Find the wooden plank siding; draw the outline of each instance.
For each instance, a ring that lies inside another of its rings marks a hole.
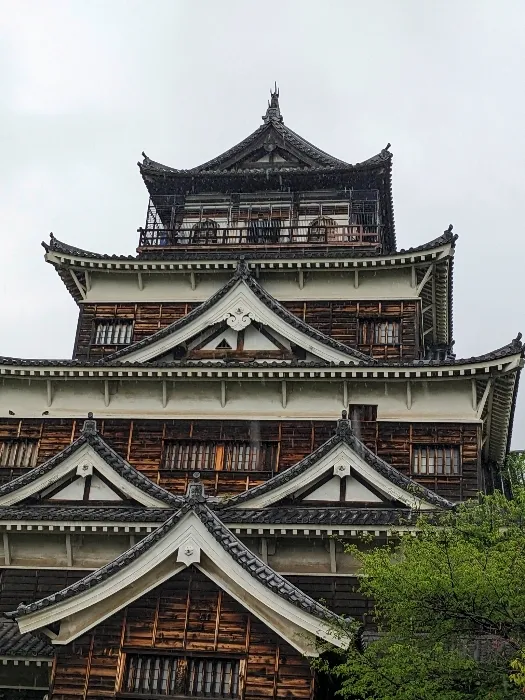
[[[236,658],[241,660],[241,696],[247,700],[276,700],[283,698],[306,700],[314,697],[314,674],[308,661],[282,639],[197,570],[190,567],[112,616],[67,647],[58,649],[49,700],[98,700],[117,697],[125,663],[125,653],[159,653],[205,655],[213,657]]]
[[[318,421],[271,421],[137,420],[98,420],[98,428],[103,437],[118,453],[151,479],[173,493],[183,494],[193,470],[166,470],[161,467],[165,440],[236,441],[275,443],[277,459],[274,471],[202,471],[202,480],[209,495],[224,495],[238,493],[264,482],[276,472],[288,468],[309,454],[334,434],[334,422]],[[480,436],[478,426],[458,423],[395,423],[364,421],[356,427],[359,436],[369,448],[403,473],[410,476],[413,445],[435,445],[456,446],[460,447],[461,473],[456,475],[417,476],[416,480],[448,498],[458,500],[474,497],[482,487],[480,472]],[[5,418],[0,421],[0,439],[31,438],[39,441],[37,464],[40,464],[69,445],[79,434],[83,422],[67,419],[27,419]],[[6,483],[28,469],[0,467],[0,483]]]
[[[410,360],[419,357],[419,306],[414,300],[388,302],[336,301],[281,302],[283,306],[310,325],[346,345],[356,348],[377,358],[392,361],[401,359]],[[74,352],[74,357],[82,360],[97,359],[116,351],[123,346],[94,344],[95,321],[105,319],[134,320],[132,342],[137,342],[181,318],[198,305],[194,303],[149,303],[145,304],[87,304],[81,305]],[[359,321],[364,320],[384,319],[400,321],[400,345],[380,345],[361,344],[359,336]]]

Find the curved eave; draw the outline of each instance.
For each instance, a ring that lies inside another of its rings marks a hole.
[[[516,370],[521,366],[522,350],[513,344],[487,354],[469,358],[442,361],[432,360],[421,360],[403,363],[398,361],[382,365],[372,359],[354,364],[298,361],[293,363],[271,362],[244,363],[196,361],[148,362],[136,363],[116,360],[110,361],[99,360],[90,362],[66,359],[26,359],[0,356],[0,375],[8,376],[53,378],[124,378],[128,377],[148,379],[173,377],[220,378],[224,377],[255,378],[266,376],[285,377],[292,379],[305,376],[336,378],[395,379],[438,377],[468,377],[479,374],[496,373],[505,373]]]
[[[46,262],[53,265],[71,295],[78,304],[84,300],[87,283],[86,274],[108,271],[123,274],[138,273],[159,274],[192,272],[211,273],[218,271],[234,271],[241,258],[249,258],[249,266],[252,271],[261,270],[269,271],[298,270],[311,271],[332,269],[345,270],[373,269],[377,271],[394,267],[407,267],[433,262],[448,264],[449,270],[445,275],[445,285],[440,287],[442,299],[450,292],[449,299],[443,299],[447,307],[441,325],[449,328],[447,337],[451,338],[451,304],[452,270],[451,259],[454,254],[456,237],[448,232],[427,243],[414,247],[387,254],[354,250],[342,247],[326,247],[322,255],[316,250],[287,251],[262,249],[246,251],[242,250],[211,251],[205,249],[163,252],[142,253],[141,257],[92,253],[54,239],[51,245],[44,243]],[[71,272],[78,272],[76,281]]]

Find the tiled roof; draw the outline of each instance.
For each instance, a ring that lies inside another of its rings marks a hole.
[[[116,506],[111,506],[45,505],[33,505],[27,506],[19,505],[15,506],[0,507],[0,521],[56,521],[95,522],[152,523],[163,522],[176,512],[175,508],[122,507]]]
[[[223,502],[223,507],[231,507],[272,491],[282,485],[287,483],[304,472],[317,462],[339,444],[343,443],[348,445],[351,449],[379,474],[411,495],[437,507],[449,509],[454,507],[453,503],[407,477],[375,454],[353,433],[350,422],[345,417],[338,421],[337,433],[305,458],[290,468],[277,474],[266,482],[234,496]]]
[[[227,507],[217,513],[222,521],[232,525],[239,524],[248,524],[259,525],[263,524],[276,525],[284,524],[305,525],[341,525],[369,526],[402,525],[414,524],[414,513],[408,509],[386,508],[364,508],[360,509],[339,507],[303,507],[287,506],[285,507],[269,507],[257,509]]]
[[[51,644],[30,633],[21,634],[16,622],[11,620],[0,617],[0,656],[9,657],[32,657],[47,658],[51,659],[54,655],[54,650]]]
[[[75,596],[101,583],[136,560],[169,533],[186,513],[193,511],[221,547],[244,569],[259,582],[294,605],[325,621],[337,621],[337,616],[332,613],[274,571],[228,530],[218,517],[206,504],[203,496],[196,497],[190,486],[189,493],[183,506],[160,527],[110,563],[60,591],[33,603],[19,605],[16,611],[7,613],[8,618],[17,618],[38,611]]]
[[[181,499],[155,484],[147,477],[134,468],[119,455],[105,442],[96,429],[96,422],[90,418],[85,421],[81,435],[67,447],[47,461],[13,480],[0,486],[0,496],[11,493],[43,476],[51,471],[85,444],[89,444],[102,459],[123,478],[134,486],[152,497],[173,507],[180,506]]]
[[[291,326],[319,342],[355,359],[374,365],[378,362],[367,355],[351,348],[322,333],[300,319],[285,308],[261,287],[251,274],[248,265],[244,260],[240,260],[235,273],[227,283],[206,301],[181,318],[150,336],[106,357],[107,362],[124,357],[142,348],[147,347],[161,339],[188,325],[195,319],[199,317],[211,308],[242,280],[263,304]]]
[[[163,262],[169,259],[194,261],[201,260],[233,260],[246,259],[247,252],[232,246],[225,250],[208,250],[198,247],[191,251],[185,250],[180,252],[172,251],[156,250],[141,253],[140,257],[135,255],[119,255],[103,253],[97,253],[82,249],[61,241],[51,235],[50,243],[42,242],[42,245],[47,252],[55,252],[90,259],[114,261],[139,262],[147,259],[152,261],[157,260]],[[358,250],[344,246],[326,245],[322,252],[322,258],[337,258],[344,257],[344,259],[385,257],[385,253],[379,250]],[[411,255],[427,251],[457,241],[457,235],[447,231],[432,240],[421,245],[399,250],[389,254],[390,256]],[[249,252],[249,259],[255,261],[260,260],[283,259],[283,250],[262,249]],[[293,249],[287,249],[285,254],[287,258],[298,258],[302,259],[319,258],[320,254],[319,250],[302,249],[299,245],[296,253]]]

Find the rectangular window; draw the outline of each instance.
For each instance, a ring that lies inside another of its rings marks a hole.
[[[133,330],[133,321],[128,319],[107,319],[95,321],[94,345],[126,345],[131,343]]]
[[[277,457],[277,443],[225,442],[197,441],[170,441],[165,441],[162,469],[196,471],[204,470],[249,471],[271,471],[275,468]]]
[[[412,460],[412,473],[420,475],[458,475],[460,472],[460,450],[458,446],[434,446],[436,445],[424,446],[419,445],[413,447]]]
[[[375,320],[360,320],[359,325],[359,343],[365,345],[400,345],[400,320]]]
[[[38,450],[38,440],[19,438],[13,439],[4,439],[0,440],[0,467],[35,467]]]
[[[165,655],[149,655],[127,654],[124,676],[121,691],[125,696],[172,697],[178,696],[220,698],[239,698],[240,664],[239,659],[219,659],[199,657],[188,658]]]

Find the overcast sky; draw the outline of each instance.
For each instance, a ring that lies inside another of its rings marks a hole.
[[[0,173],[0,211],[2,219],[0,266],[1,355],[33,357],[70,357],[78,310],[51,266],[45,264],[40,243],[52,230],[59,240],[100,252],[132,254],[137,243],[136,229],[144,223],[148,195],[135,165],[143,150],[154,159],[176,167],[191,167],[222,153],[260,125],[271,85],[278,80],[285,123],[330,154],[352,163],[362,161],[392,142],[394,197],[398,247],[417,245],[436,237],[452,222],[459,237],[456,256],[454,295],[454,334],[458,356],[476,355],[504,345],[525,329],[523,303],[525,164],[525,6],[521,0],[339,0],[267,0],[263,3],[246,0],[0,0],[0,135],[3,166]],[[512,446],[525,448],[525,390],[523,386]]]

